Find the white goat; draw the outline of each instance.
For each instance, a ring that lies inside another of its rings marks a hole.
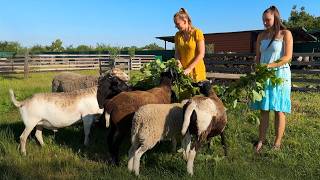
[[[88,88],[71,92],[61,93],[41,93],[35,94],[30,98],[20,102],[16,100],[12,89],[9,90],[12,102],[17,107],[19,107],[20,113],[25,126],[24,130],[20,137],[20,150],[23,155],[26,155],[26,142],[27,138],[33,129],[36,127],[36,131],[35,135],[41,146],[45,145],[44,144],[42,136],[42,131],[43,127],[49,129],[56,130],[60,128],[66,127],[71,125],[82,119],[83,120],[85,137],[84,142],[85,146],[89,144],[89,135],[91,126],[95,118],[95,114],[102,114],[103,110],[99,108],[96,96],[97,96],[97,87]]]

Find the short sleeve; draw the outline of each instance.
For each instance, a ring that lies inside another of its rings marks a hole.
[[[195,38],[196,42],[203,40],[204,40],[204,36],[202,31],[200,29],[196,29],[195,34]]]
[[[178,38],[179,34],[177,33],[179,33],[178,31],[175,35],[174,39],[174,43],[177,44],[178,42]]]

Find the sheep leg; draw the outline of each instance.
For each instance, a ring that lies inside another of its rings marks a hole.
[[[200,147],[201,145],[201,143],[198,139],[193,145],[190,151],[189,152],[187,164],[187,171],[192,177],[193,173],[194,159],[195,159],[196,153]]]
[[[43,148],[44,144],[42,133],[43,127],[41,126],[36,126],[36,131],[35,136],[38,141]]]
[[[115,160],[114,159],[113,153],[114,149],[113,143],[114,145],[114,139],[116,130],[115,125],[111,123],[111,125],[107,139],[108,148],[111,158],[109,161],[110,163],[114,164]]]
[[[138,149],[139,143],[136,139],[136,137],[137,136],[133,135],[132,140],[132,144],[129,150],[128,156],[129,158],[128,165],[128,169],[131,173],[133,170],[133,166],[134,156],[137,149]]]
[[[174,152],[176,152],[177,142],[176,138],[174,137],[170,140],[172,140],[172,147],[171,151]]]
[[[119,165],[119,149],[121,144],[124,137],[124,134],[118,130],[115,133],[114,140],[112,145],[112,149],[111,154],[113,163],[116,163],[114,164]]]
[[[184,137],[183,137],[182,142],[181,144],[183,149],[184,149],[183,153],[183,157],[187,162],[188,158],[188,155],[190,150],[191,142],[191,136],[189,132],[188,131]]]
[[[141,157],[148,149],[142,146],[141,146],[135,151],[134,160],[134,167],[135,175],[139,176],[137,175],[139,175],[140,161]]]
[[[193,169],[194,159],[196,155],[196,152],[195,147],[193,148],[189,151],[188,157],[187,155],[188,159],[187,164],[187,172],[191,175],[193,175]]]
[[[220,134],[221,138],[221,143],[223,147],[224,151],[224,155],[227,156],[228,152],[227,151],[227,146],[225,136],[224,131]]]
[[[26,154],[26,142],[29,135],[34,127],[35,126],[26,126],[23,132],[20,137],[20,150],[21,154],[25,156]]]
[[[94,119],[95,116],[93,115],[88,115],[82,118],[84,127],[85,138],[84,141],[84,145],[87,146],[89,145],[89,138],[91,127],[93,123]]]

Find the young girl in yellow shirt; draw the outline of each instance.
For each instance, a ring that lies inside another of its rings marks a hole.
[[[188,75],[196,82],[200,82],[206,80],[206,71],[204,61],[203,59],[205,54],[205,45],[204,38],[203,34],[201,30],[194,27],[192,25],[191,19],[187,12],[183,7],[174,15],[174,22],[176,27],[179,31],[175,35],[175,57],[178,61],[180,67],[184,68],[184,74]]]

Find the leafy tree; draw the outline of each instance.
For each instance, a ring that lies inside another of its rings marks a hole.
[[[64,51],[64,47],[62,46],[63,42],[59,39],[55,39],[57,40],[53,41],[49,49],[53,52],[60,52]]]
[[[75,51],[75,47],[74,49],[73,45],[70,45],[66,47],[65,50],[67,52],[74,52]]]
[[[307,30],[316,29],[320,29],[320,17],[318,17],[311,15],[307,12],[306,11],[304,6],[301,7],[300,10],[298,10],[296,5],[294,5],[291,11],[290,16],[286,22],[286,20],[283,22],[287,27],[292,28],[303,27],[307,29]]]
[[[45,52],[49,51],[48,47],[40,45],[33,45],[35,46],[31,47],[30,52],[33,53],[38,53]]]
[[[75,51],[82,52],[87,52],[95,50],[90,46],[84,45],[80,45],[76,47],[78,48],[75,49]]]
[[[147,45],[141,48],[144,50],[164,50],[164,48],[160,46],[155,43],[150,43],[152,44]]]
[[[115,59],[114,60],[118,58],[120,54],[121,50],[121,48],[117,47],[112,47],[108,50],[110,55],[111,59]]]
[[[129,48],[128,49],[128,54],[131,58],[135,56],[135,54],[136,48],[132,46]]]
[[[1,41],[0,42],[0,51],[6,51],[17,52],[21,49],[22,49],[21,45],[17,42]]]

